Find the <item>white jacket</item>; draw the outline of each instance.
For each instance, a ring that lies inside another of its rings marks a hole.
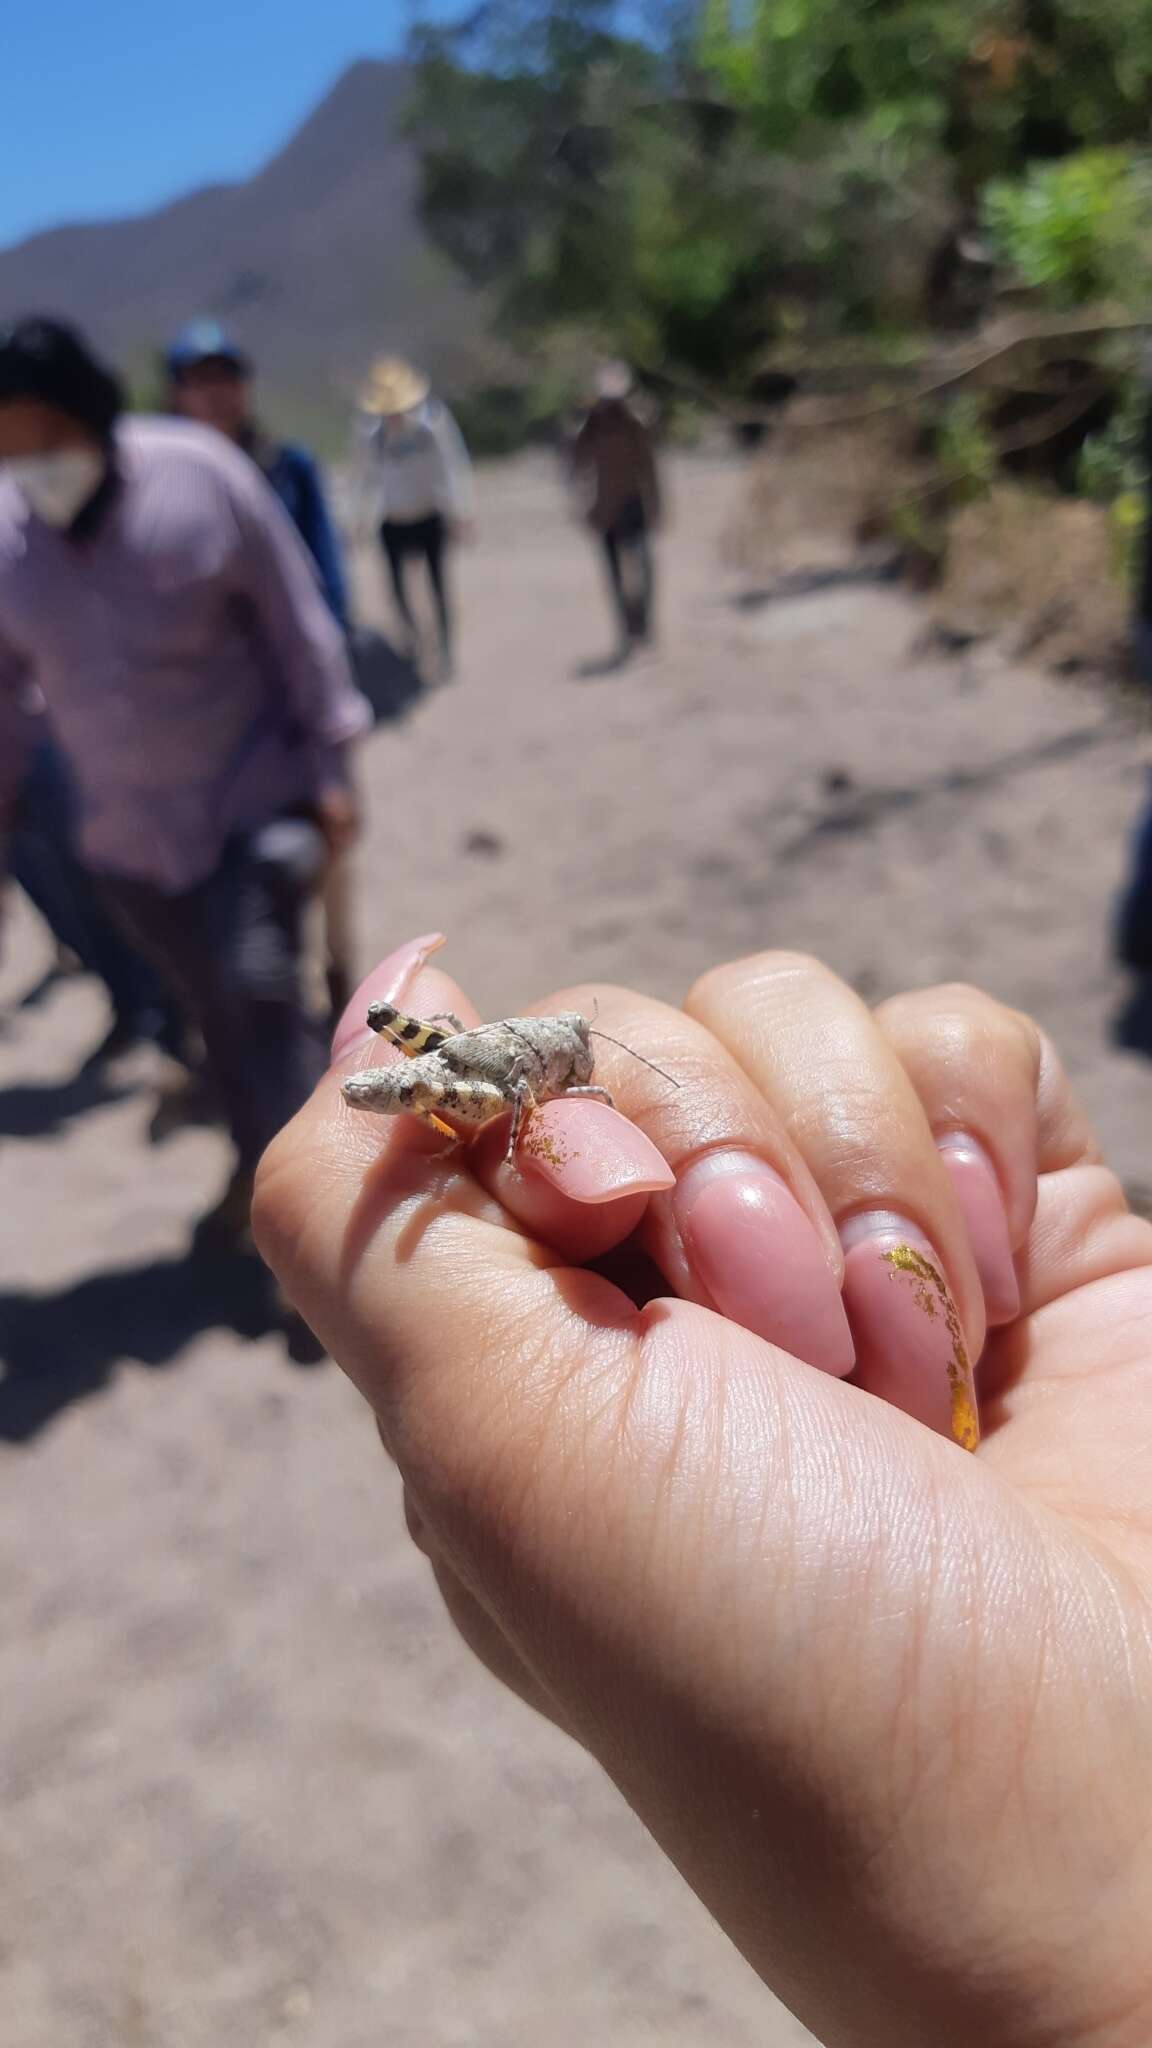
[[[437,399],[428,399],[406,416],[402,428],[391,434],[382,418],[362,416],[357,428],[357,510],[362,516],[370,513],[375,521],[415,522],[439,513],[452,520],[467,520],[473,515],[472,465],[461,433],[448,409]]]

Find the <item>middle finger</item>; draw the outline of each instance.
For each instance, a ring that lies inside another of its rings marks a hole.
[[[652,1142],[677,1177],[674,1190],[650,1197],[643,1229],[646,1248],[678,1295],[709,1306],[808,1363],[842,1377],[851,1371],[855,1355],[841,1295],[843,1260],[837,1232],[813,1178],[770,1104],[711,1033],[677,1009],[630,990],[603,986],[569,989],[536,1007],[546,1013],[573,1009],[595,1019],[596,1081],[606,1083],[617,1106]],[[519,1176],[494,1160],[492,1140],[481,1140],[473,1157],[479,1177],[509,1206],[517,1206]],[[522,1147],[523,1165],[533,1180],[549,1170],[548,1150],[541,1156],[530,1129]],[[580,1150],[580,1118],[588,1105],[570,1104],[571,1144]]]

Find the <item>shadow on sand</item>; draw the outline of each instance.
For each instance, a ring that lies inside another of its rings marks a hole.
[[[888,550],[862,554],[856,561],[810,569],[799,569],[784,573],[769,584],[743,589],[727,599],[733,608],[742,611],[756,611],[766,606],[814,594],[861,586],[882,584],[897,581],[901,572],[900,555]]]
[[[19,1012],[40,1007],[60,984],[75,979],[78,970],[67,967],[57,961],[51,964],[38,979],[16,1000],[15,1007]]]
[[[349,650],[357,683],[370,705],[377,723],[398,721],[408,714],[425,691],[425,684],[415,663],[398,652],[382,634],[373,628],[357,628],[349,636]]]
[[[69,1080],[61,1082],[19,1084],[0,1090],[0,1139],[30,1139],[53,1135],[73,1119],[90,1111],[122,1100],[135,1091],[130,1085],[117,1083],[99,1068],[85,1066]]]
[[[601,679],[620,674],[630,665],[630,651],[618,650],[603,656],[583,660],[570,671],[573,680],[588,681]]]
[[[307,1331],[286,1328],[270,1275],[255,1254],[199,1244],[186,1255],[94,1275],[52,1293],[11,1291],[0,1295],[0,1441],[27,1442],[71,1404],[101,1390],[122,1363],[160,1370],[175,1364],[187,1345],[207,1331],[225,1327],[249,1342],[277,1330],[285,1331],[289,1359],[298,1366],[318,1364],[325,1355]]]

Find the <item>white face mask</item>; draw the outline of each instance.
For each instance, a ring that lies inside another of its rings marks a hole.
[[[105,474],[105,460],[95,449],[73,448],[38,456],[12,459],[3,464],[3,470],[19,487],[33,513],[46,524],[60,530],[67,529],[97,489]]]

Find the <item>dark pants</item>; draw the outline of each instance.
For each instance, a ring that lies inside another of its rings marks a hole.
[[[266,1145],[306,1099],[327,1063],[320,1027],[306,1010],[302,980],[302,912],[322,869],[325,848],[319,831],[308,819],[282,819],[229,843],[218,868],[202,884],[175,896],[137,879],[106,875],[99,879],[107,903],[138,945],[179,992],[203,1037],[209,1070],[221,1097],[242,1169],[254,1167]]]
[[[603,532],[602,537],[612,596],[622,638],[626,642],[645,642],[650,636],[654,576],[648,523],[643,502],[638,498],[628,501],[611,525]]]
[[[8,867],[59,943],[74,954],[84,969],[104,982],[117,1022],[176,1048],[184,1035],[176,1004],[147,961],[132,947],[104,906],[95,879],[82,864],[75,849],[75,801],[69,767],[51,739],[39,746],[21,792],[19,819],[10,841]]]
[[[416,626],[407,587],[407,564],[412,557],[422,558],[426,563],[436,608],[442,646],[446,654],[452,646],[451,621],[445,574],[446,527],[442,515],[436,514],[417,521],[384,521],[380,529],[380,539],[387,559],[397,608],[408,630],[415,636]]]
[[[1129,877],[1118,908],[1116,936],[1117,957],[1122,965],[1139,974],[1152,974],[1152,795],[1151,793],[1133,836]]]

